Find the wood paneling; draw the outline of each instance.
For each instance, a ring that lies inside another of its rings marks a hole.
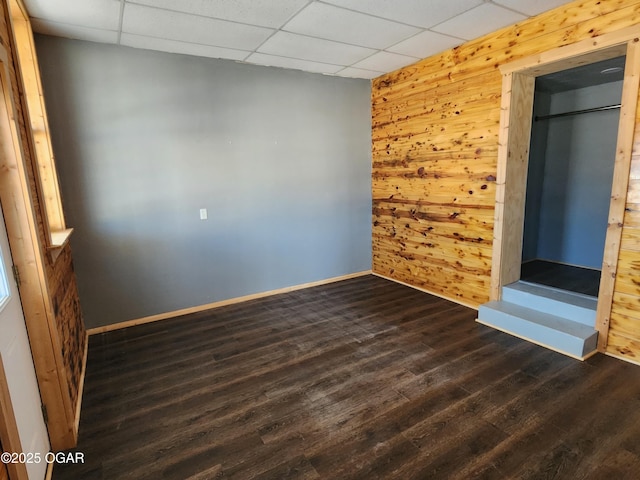
[[[610,205],[602,266],[602,271],[596,317],[596,327],[599,331],[598,348],[601,352],[607,349],[612,308],[617,295],[616,281],[621,251],[621,240],[628,193],[633,189],[633,185],[629,183],[630,167],[632,160],[632,148],[634,143],[635,125],[640,75],[640,45],[637,38],[630,42],[627,48],[618,134],[614,166]]]
[[[34,146],[33,152],[36,167],[35,171],[42,196],[41,200],[44,208],[46,232],[49,236],[54,232],[63,232],[66,228],[59,190],[57,175],[49,131],[48,120],[43,97],[38,63],[28,14],[21,0],[9,0],[13,32],[16,41],[15,58],[16,62],[19,67],[24,88],[24,100],[26,104]]]
[[[625,224],[622,235],[615,282],[615,292],[612,307],[609,330],[609,341],[607,347],[607,352],[618,357],[630,359],[635,362],[640,362],[640,250],[638,246],[640,242],[640,228],[637,227],[640,209],[640,204],[633,204],[627,203],[627,210],[625,214]],[[632,183],[630,189],[636,188]]]
[[[636,113],[636,125],[630,174],[630,179],[620,245],[620,253],[617,264],[617,273],[615,281],[615,287],[616,295],[613,300],[610,323],[610,332],[607,352],[612,355],[621,358],[629,359],[634,362],[640,363],[640,300],[640,200],[640,185],[638,181],[640,177],[640,107]]]
[[[66,376],[72,405],[76,409],[80,399],[78,394],[81,387],[84,352],[86,348],[86,333],[82,319],[76,280],[70,248],[67,246],[62,250],[55,263],[51,267],[49,281],[49,290],[51,294],[53,309],[61,345]]]
[[[497,160],[502,144],[499,128],[502,100],[500,67],[508,63],[517,71],[519,60],[537,55],[550,68],[562,69],[567,66],[545,53],[566,45],[565,53],[580,42],[588,40],[605,57],[618,35],[621,39],[640,22],[640,2],[636,0],[599,1],[589,0],[574,2],[454,48],[374,80],[372,90],[374,272],[417,286],[474,307],[499,294],[491,284],[491,269],[486,270],[486,262],[492,260],[492,253],[469,241],[474,238],[491,243],[497,226],[494,221],[495,199],[505,195],[500,184]],[[617,270],[622,273],[616,280],[611,316],[629,314],[638,321],[639,327],[633,335],[629,333],[629,323],[625,322],[625,336],[618,335],[606,351],[626,358],[631,350],[640,356],[640,311],[628,312],[627,303],[617,303],[622,295],[635,295],[633,281],[629,276],[629,258],[638,259],[638,245],[640,182],[638,182],[640,133],[636,127],[634,138],[635,147],[627,196],[626,214],[623,226]],[[462,215],[442,215],[406,221],[406,212],[418,211],[416,205],[439,212],[454,209],[461,204],[470,211],[484,210],[483,223],[466,221]],[[598,38],[608,33],[609,45]],[[493,271],[495,277],[511,273]],[[465,259],[464,265],[457,262],[461,254]],[[615,261],[610,270],[615,279]],[[598,60],[592,55],[583,61]]]
[[[54,479],[296,479],[423,479],[636,478],[640,464],[640,383],[635,366],[601,355],[582,363],[475,323],[476,311],[371,275],[233,305],[182,317],[91,336],[85,401],[78,451],[85,452],[86,464],[55,465]]]
[[[20,155],[20,167],[9,170],[16,177],[15,183],[23,186],[19,196],[15,191],[13,196],[24,202],[23,206],[10,213],[16,216],[16,222],[6,221],[14,262],[21,270],[22,285],[20,291],[43,403],[47,409],[49,419],[48,426],[51,444],[54,449],[64,449],[73,445],[77,437],[76,424],[82,378],[82,366],[86,344],[86,335],[79,306],[78,295],[69,246],[65,246],[55,260],[48,252],[48,231],[44,219],[44,208],[34,155],[35,143],[31,133],[20,70],[15,58],[15,48],[8,2],[3,0],[0,22],[0,42],[7,52],[10,59],[7,63],[7,82],[12,88],[9,101],[14,109],[12,120],[16,130],[15,149]]]

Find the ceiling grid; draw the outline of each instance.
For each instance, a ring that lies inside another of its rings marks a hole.
[[[253,64],[273,66],[348,77],[373,78],[461,44],[469,40],[564,4],[566,0],[449,0],[242,0],[86,0],[23,0],[32,19],[34,32],[76,39],[184,54],[235,60]]]

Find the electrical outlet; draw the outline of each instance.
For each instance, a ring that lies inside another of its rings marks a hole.
[[[207,220],[208,218],[208,213],[206,208],[201,208],[200,211],[200,219],[203,220]]]

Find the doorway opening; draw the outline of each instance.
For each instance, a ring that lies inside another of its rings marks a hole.
[[[610,189],[605,236],[601,264],[601,275],[596,298],[592,297],[594,316],[586,327],[597,334],[597,351],[606,349],[627,194],[635,125],[640,73],[640,27],[636,26],[588,39],[515,61],[500,67],[503,77],[500,124],[490,302],[479,308],[479,322],[482,310],[489,314],[492,308],[505,310],[503,291],[508,292],[509,286],[521,281],[522,265],[525,242],[525,210],[530,147],[534,117],[533,113],[536,79],[570,69],[620,57],[625,58],[612,179],[607,185]],[[582,337],[576,358],[587,358],[593,339],[585,328],[579,327]],[[502,315],[500,328],[506,331],[514,332],[513,325],[519,321],[515,312],[523,310],[506,304],[513,311],[508,315]],[[544,331],[544,337],[532,341],[542,344],[557,331],[554,320],[546,322],[546,326],[535,324],[536,331]],[[514,334],[527,338],[528,334],[516,332]],[[572,323],[568,331],[574,331]],[[561,325],[567,323],[560,319]],[[588,337],[588,342],[581,342]]]
[[[624,74],[625,55],[540,76],[535,79],[533,110],[526,190],[522,261],[520,281],[539,284],[594,297],[598,296],[609,211]]]

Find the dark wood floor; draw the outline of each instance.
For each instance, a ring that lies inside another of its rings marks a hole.
[[[601,274],[600,270],[596,270],[541,260],[534,260],[522,264],[521,273],[521,279],[528,282],[541,284],[574,292],[597,297],[598,293]]]
[[[373,276],[364,277],[235,305],[200,314],[91,337],[78,449],[86,454],[86,465],[56,465],[53,479],[345,479],[457,479],[496,478],[637,479],[640,468],[640,368],[600,354],[582,363],[475,323],[475,311]]]

